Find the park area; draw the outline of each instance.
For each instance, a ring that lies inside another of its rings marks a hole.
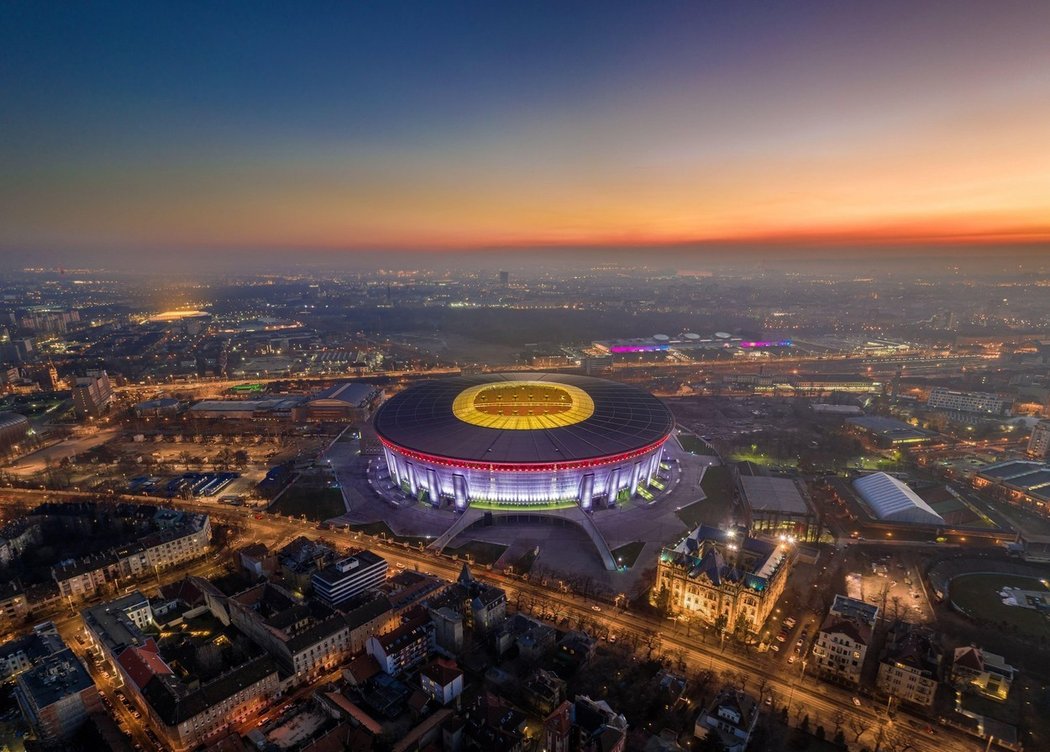
[[[1045,610],[1050,604],[1050,591],[1043,580],[1037,578],[1001,573],[976,573],[960,575],[952,579],[950,585],[950,599],[956,609],[976,622],[1003,628],[1016,633],[1037,638],[1050,638],[1050,611]],[[1043,610],[1035,609],[1035,604],[1041,601]],[[1005,601],[1015,601],[1018,605],[1013,605]]]

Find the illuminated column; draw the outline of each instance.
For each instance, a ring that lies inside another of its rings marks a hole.
[[[653,453],[650,459],[649,477],[650,479],[654,478],[658,475],[662,449],[656,449]]]
[[[617,467],[610,470],[607,485],[607,506],[611,508],[615,506],[619,490],[620,478],[620,468]]]
[[[633,466],[631,477],[630,490],[630,494],[631,498],[634,498],[637,492],[638,487],[641,475],[642,475],[642,462],[636,462]]]
[[[584,475],[581,483],[580,500],[580,505],[583,510],[588,511],[591,509],[594,486],[594,473],[589,473]]]
[[[461,474],[453,474],[453,485],[455,504],[458,511],[463,511],[467,508],[468,502],[468,491],[465,477]]]
[[[388,472],[392,480],[395,484],[399,484],[400,480],[395,456],[388,448],[384,447],[384,451]]]
[[[407,477],[412,495],[416,496],[418,492],[418,482],[416,468],[413,463],[406,463],[407,467]]]
[[[437,474],[433,468],[427,468],[426,472],[427,482],[429,488],[430,500],[432,507],[436,508],[440,506],[440,488],[438,483]]]

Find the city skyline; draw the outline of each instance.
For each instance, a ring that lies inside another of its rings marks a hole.
[[[533,248],[630,250],[653,245],[680,259],[736,248],[778,255],[794,252],[906,255],[916,246],[933,255],[977,247],[977,252],[1043,254],[1050,235],[1050,154],[1044,132],[1050,93],[1041,72],[1050,59],[1042,32],[1050,18],[1046,5],[1020,2],[858,6],[812,3],[772,9],[754,5],[585,8],[403,5],[395,8],[333,6],[308,14],[297,8],[106,6],[83,8],[6,7],[0,40],[8,54],[1,75],[9,104],[0,154],[0,252],[20,264],[48,254],[65,263],[116,255],[146,264],[176,250],[206,254],[403,250],[451,253]]]

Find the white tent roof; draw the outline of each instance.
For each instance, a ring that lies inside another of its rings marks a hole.
[[[853,482],[854,488],[879,520],[898,522],[941,525],[945,523],[943,518],[938,514],[905,483],[883,472],[879,472],[859,478]]]

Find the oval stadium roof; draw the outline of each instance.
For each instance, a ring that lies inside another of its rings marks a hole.
[[[877,519],[884,521],[921,524],[943,525],[945,520],[903,482],[883,472],[879,472],[856,479],[853,483],[854,488],[868,506]]]
[[[424,382],[397,394],[380,407],[374,419],[374,427],[380,438],[402,448],[431,455],[462,460],[508,463],[553,462],[573,462],[639,450],[667,438],[674,426],[673,417],[666,406],[650,394],[626,384],[577,375],[544,373],[506,373],[454,377]],[[458,397],[471,388],[517,381],[571,386],[584,391],[594,405],[582,419],[532,430],[510,430],[467,422],[456,415],[454,405]]]

